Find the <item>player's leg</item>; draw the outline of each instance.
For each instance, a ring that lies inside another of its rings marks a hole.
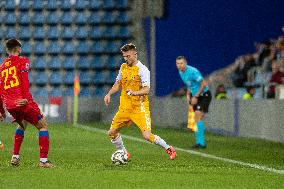
[[[39,131],[39,137],[40,155],[40,161],[39,166],[45,168],[51,168],[55,166],[49,161],[48,161],[49,143],[49,137],[48,126],[45,117],[42,117],[35,125],[36,127]]]
[[[193,147],[196,148],[204,148],[206,147],[205,138],[205,130],[204,119],[205,113],[207,113],[209,109],[209,105],[211,101],[212,97],[210,91],[208,91],[202,95],[198,100],[198,104],[194,106],[195,114],[195,118],[197,127],[197,131],[195,132],[196,140],[196,145]]]
[[[204,115],[205,114],[201,111],[197,110],[196,112],[195,110],[195,118],[197,127],[197,131],[195,132],[196,142],[196,146],[195,144],[194,148],[204,148],[206,147],[205,140],[205,128],[203,119]]]
[[[121,128],[125,126],[129,126],[131,123],[131,122],[128,115],[129,115],[128,113],[120,111],[118,111],[114,117],[110,128],[108,132],[108,135],[111,141],[115,146],[117,150],[122,150],[126,152],[128,155],[128,159],[131,156],[126,149],[121,136],[119,132],[120,128]]]
[[[11,164],[14,166],[18,166],[20,163],[20,151],[22,143],[24,139],[24,135],[26,128],[28,124],[27,122],[23,120],[21,121],[17,120],[19,121],[15,121],[18,125],[16,130],[15,132],[14,139],[14,143],[13,154],[11,160]]]
[[[166,141],[159,136],[158,135],[154,135],[151,131],[151,124],[150,111],[144,111],[146,112],[133,113],[131,116],[131,120],[138,126],[142,133],[144,139],[148,141],[164,148],[169,155],[171,160],[175,159],[176,155],[176,152],[173,147],[167,144]]]
[[[8,110],[8,111],[12,116],[14,120],[13,122],[18,123],[18,125],[14,135],[14,143],[13,154],[11,160],[11,164],[15,166],[18,166],[20,163],[20,151],[21,145],[23,141],[24,137],[24,132],[26,128],[27,122],[24,122],[23,119],[23,112],[24,108],[22,107],[17,107],[19,108],[9,109]]]
[[[45,118],[42,114],[38,106],[35,102],[33,102],[27,106],[25,110],[25,115],[24,119],[36,127],[39,131],[39,137],[40,155],[40,159],[39,166],[45,168],[50,168],[54,167],[52,163],[49,160],[48,162],[49,143],[49,136],[48,125]]]

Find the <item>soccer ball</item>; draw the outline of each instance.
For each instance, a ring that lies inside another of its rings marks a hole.
[[[128,161],[128,157],[127,153],[124,153],[126,152],[122,150],[118,150],[114,152],[111,157],[112,162],[116,165],[122,165],[127,163]]]
[[[4,145],[0,140],[0,150],[4,150]]]

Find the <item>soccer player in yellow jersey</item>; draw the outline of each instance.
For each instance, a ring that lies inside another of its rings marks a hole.
[[[115,145],[117,149],[127,152],[129,159],[131,155],[127,151],[123,143],[122,137],[119,133],[120,129],[133,123],[135,123],[140,129],[145,140],[160,146],[164,148],[169,155],[171,160],[175,159],[176,155],[176,152],[173,147],[168,145],[162,138],[156,135],[152,134],[151,129],[151,122],[149,106],[148,96],[150,89],[150,72],[147,67],[140,62],[137,58],[137,53],[135,44],[130,43],[125,45],[120,49],[123,57],[126,63],[123,63],[120,68],[119,73],[113,86],[104,98],[104,103],[108,106],[111,101],[111,95],[117,92],[121,89],[120,102],[119,110],[114,117],[110,128],[108,132],[111,142]]]

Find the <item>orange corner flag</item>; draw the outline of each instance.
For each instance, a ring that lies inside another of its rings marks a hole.
[[[80,82],[78,74],[76,74],[74,80],[74,96],[77,96],[80,92]]]

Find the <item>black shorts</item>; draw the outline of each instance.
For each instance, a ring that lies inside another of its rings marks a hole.
[[[208,89],[208,91],[202,94],[198,97],[198,100],[197,105],[196,103],[193,107],[194,111],[201,111],[205,113],[207,113],[209,109],[210,101],[211,103],[212,97],[211,93]]]

